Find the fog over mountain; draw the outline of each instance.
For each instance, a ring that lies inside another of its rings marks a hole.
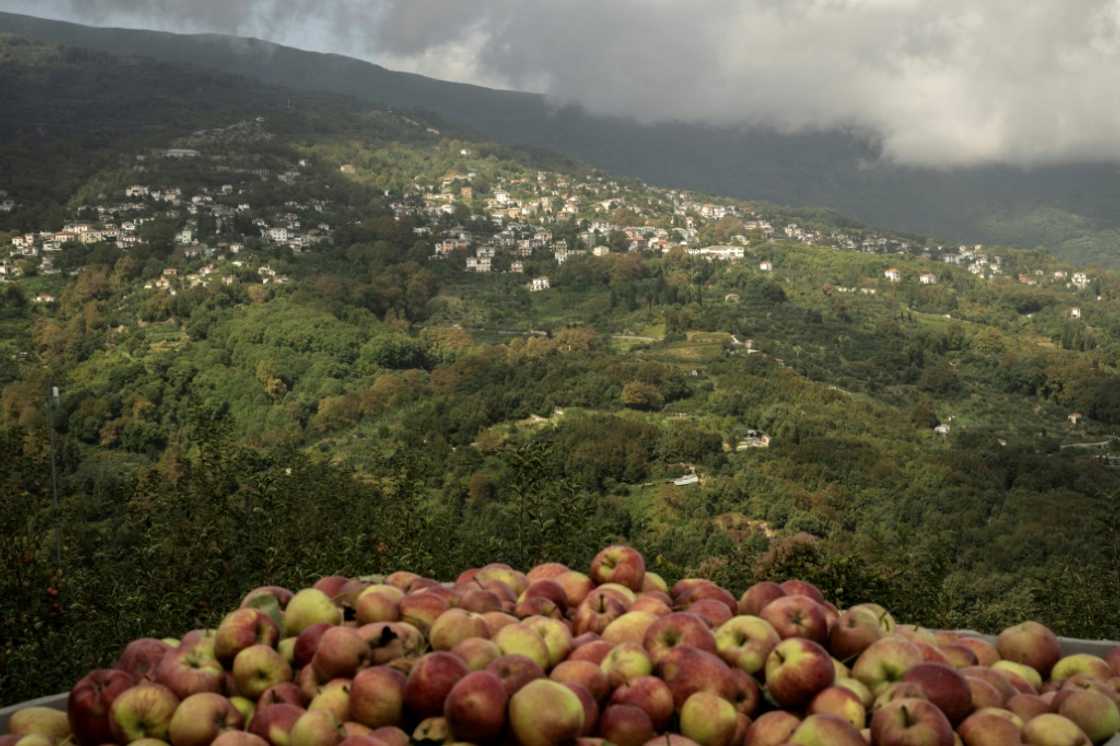
[[[0,9],[81,22],[178,31],[208,31],[263,38],[299,47],[359,56],[390,67],[446,79],[543,92],[559,103],[578,103],[595,113],[632,116],[644,122],[680,121],[722,125],[766,125],[788,132],[840,129],[863,134],[881,146],[884,157],[902,164],[945,167],[1002,163],[1023,166],[1069,162],[1120,162],[1120,99],[1113,88],[1120,77],[1120,3],[1115,0],[983,0],[687,0],[553,0],[479,0],[460,4],[431,0],[335,1],[285,0],[3,0]]]

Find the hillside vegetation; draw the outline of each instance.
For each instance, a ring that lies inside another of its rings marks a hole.
[[[61,689],[80,671],[112,661],[124,641],[210,625],[250,587],[272,582],[297,587],[325,574],[363,575],[403,567],[435,578],[489,560],[527,567],[545,558],[584,567],[599,546],[624,538],[670,581],[699,573],[739,592],[755,580],[796,575],[818,584],[840,605],[872,598],[927,626],[996,629],[1024,618],[1038,618],[1064,635],[1120,638],[1120,369],[1120,275],[1079,272],[1039,251],[954,245],[867,228],[837,215],[651,187],[557,157],[471,138],[413,112],[391,112],[342,97],[299,94],[231,76],[0,37],[0,164],[11,212],[0,213],[0,536],[0,701],[6,704]]]

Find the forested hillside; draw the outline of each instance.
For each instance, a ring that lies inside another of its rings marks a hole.
[[[38,40],[152,58],[205,70],[238,74],[303,92],[344,94],[373,105],[425,110],[483,137],[508,144],[549,148],[613,172],[669,187],[684,188],[792,205],[829,207],[873,224],[955,240],[1009,243],[1044,249],[1067,261],[1120,267],[1119,214],[1120,180],[1115,166],[1092,164],[1025,169],[996,166],[942,170],[906,167],[880,160],[877,144],[847,132],[811,132],[789,135],[755,127],[724,128],[676,123],[645,125],[626,119],[591,115],[577,106],[560,106],[539,96],[443,82],[340,56],[306,52],[261,41],[214,35],[189,36],[145,31],[96,28],[0,12],[0,32],[7,31]]]
[[[231,76],[4,37],[0,39],[0,205],[0,495],[0,618],[0,702],[9,703],[63,688],[80,671],[110,660],[126,640],[208,625],[251,586],[406,568],[435,577],[491,559],[526,567],[544,558],[582,565],[605,543],[624,537],[670,580],[699,573],[739,590],[759,579],[801,575],[843,605],[871,598],[924,625],[992,630],[1029,616],[1067,635],[1117,638],[1120,577],[1120,275],[1075,269],[1042,252],[938,241],[866,227],[835,214],[652,187],[549,154],[469,138],[417,113],[384,111],[340,96],[311,96]]]

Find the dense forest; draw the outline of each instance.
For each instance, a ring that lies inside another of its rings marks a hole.
[[[326,574],[364,575],[404,568],[436,578],[487,560],[527,567],[545,558],[584,566],[601,545],[624,538],[670,581],[700,573],[738,591],[761,578],[804,577],[843,605],[874,598],[906,620],[930,626],[992,629],[1033,617],[1070,636],[1120,638],[1120,276],[1098,271],[1078,286],[1064,280],[1073,270],[1038,252],[1000,248],[996,275],[930,259],[935,242],[908,237],[909,253],[836,248],[763,233],[752,224],[797,224],[823,234],[866,230],[831,213],[725,200],[728,216],[708,220],[688,206],[719,198],[673,195],[551,155],[471,139],[417,113],[376,110],[344,97],[298,95],[238,78],[8,38],[0,39],[0,161],[14,210],[0,215],[0,246],[72,224],[136,224],[133,241],[66,239],[54,250],[9,255],[0,294],[0,568],[0,702],[9,703],[66,688],[77,672],[111,661],[129,639],[209,626],[249,588],[266,582],[297,586]],[[483,205],[505,192],[542,206],[523,256],[501,248],[490,272],[469,272],[464,250],[432,255],[444,237],[496,246],[507,232]],[[627,251],[633,224],[681,238],[663,251]],[[714,262],[687,249],[739,240],[742,260]],[[606,251],[555,258],[550,245],[576,246],[589,233]],[[302,246],[277,238],[280,226],[308,237]],[[548,275],[550,288],[532,293],[526,280]],[[530,243],[547,227],[549,246]]]

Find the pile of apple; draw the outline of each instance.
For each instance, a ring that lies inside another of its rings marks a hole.
[[[669,588],[629,546],[611,546],[597,554],[587,574],[551,562],[522,573],[500,563],[465,571],[452,586],[401,571],[377,584],[332,575],[297,593],[278,587],[256,588],[213,630],[194,630],[178,640],[138,639],[127,646],[114,668],[91,671],[70,692],[67,713],[33,706],[15,713],[0,746],[135,744],[145,746],[406,746],[413,743],[606,746],[867,746],[1071,746],[1108,741],[1120,728],[1120,647],[1107,656],[1063,655],[1053,632],[1031,621],[1004,630],[995,645],[978,638],[897,624],[888,611],[870,602],[839,611],[813,585],[796,580],[757,583],[739,598],[706,579],[684,579]]]

